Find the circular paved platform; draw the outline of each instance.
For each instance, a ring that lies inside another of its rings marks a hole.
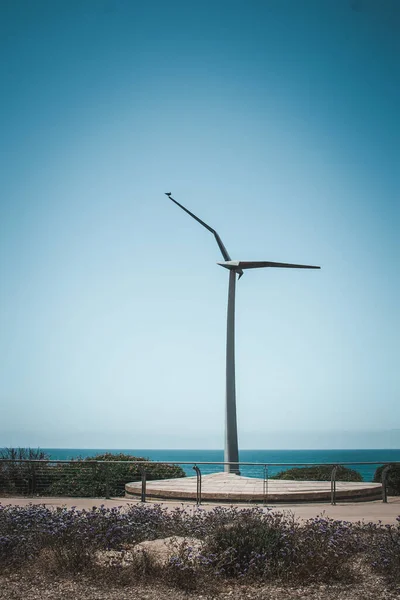
[[[331,482],[276,480],[269,479],[266,483],[263,479],[247,477],[226,473],[215,473],[202,476],[202,490],[201,497],[203,501],[218,502],[283,502],[306,502],[331,501]],[[196,500],[197,486],[197,477],[193,477],[148,481],[146,485],[146,494],[149,498],[177,500]],[[381,499],[382,494],[382,487],[380,483],[358,482],[346,482],[336,481],[336,499],[342,501],[346,500],[355,501],[365,501]],[[125,494],[127,498],[140,496],[142,488],[141,481],[125,484]]]

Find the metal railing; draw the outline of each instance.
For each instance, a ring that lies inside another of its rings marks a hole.
[[[196,473],[197,482],[196,480],[196,504],[199,506],[201,503],[201,495],[202,477],[201,472],[198,466],[194,464],[193,469]]]
[[[331,476],[331,504],[334,505],[336,504],[336,478],[338,467],[338,465],[334,465],[332,469]]]
[[[386,503],[388,495],[388,477],[392,467],[400,462],[393,461],[387,464],[380,462],[361,462],[355,463],[343,462],[339,464],[295,463],[259,463],[245,462],[235,463],[213,462],[204,462],[124,461],[68,460],[46,460],[0,459],[0,497],[25,496],[62,496],[102,498],[121,497],[125,496],[125,484],[133,482],[141,483],[140,501],[145,502],[149,494],[147,483],[152,480],[181,477],[185,475],[191,476],[194,469],[196,476],[196,504],[200,505],[203,499],[202,492],[203,477],[211,473],[222,472],[227,465],[239,468],[242,476],[262,480],[262,503],[266,504],[272,497],[270,481],[274,479],[278,471],[285,471],[290,468],[303,467],[331,467],[330,476],[323,479],[307,479],[308,490],[317,492],[320,488],[320,482],[324,481],[329,485],[330,479],[330,502],[335,505],[338,498],[337,477],[339,467],[364,467],[368,466],[370,475],[374,471],[373,467],[384,466],[381,477],[382,485],[382,501]],[[313,482],[318,483],[313,490],[312,486]]]

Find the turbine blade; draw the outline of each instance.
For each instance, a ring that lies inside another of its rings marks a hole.
[[[228,269],[235,270],[238,272],[241,270],[260,268],[272,267],[277,268],[287,268],[310,269],[320,269],[320,266],[303,265],[297,264],[286,263],[282,263],[267,261],[228,261],[224,262],[216,263]]]
[[[280,268],[285,268],[308,269],[320,269],[320,266],[305,265],[297,264],[285,263],[266,261],[238,261],[238,267],[242,269],[263,268],[267,267]]]
[[[217,243],[223,256],[225,260],[231,260],[230,256],[217,232],[213,230],[213,233]]]
[[[232,261],[220,237],[216,231],[195,215],[172,197],[170,193],[165,193],[172,201],[193,218],[213,234],[219,247],[222,254],[226,262],[227,261]]]

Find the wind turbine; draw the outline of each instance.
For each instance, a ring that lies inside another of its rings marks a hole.
[[[229,279],[227,321],[226,362],[226,388],[225,421],[225,442],[224,459],[226,472],[239,474],[239,465],[230,463],[239,463],[237,427],[235,377],[235,307],[236,273],[239,280],[244,270],[249,269],[270,267],[279,268],[314,269],[320,269],[319,266],[304,265],[266,261],[233,261],[230,256],[217,232],[172,197],[171,193],[165,193],[172,201],[214,235],[225,262],[216,263],[229,270]]]

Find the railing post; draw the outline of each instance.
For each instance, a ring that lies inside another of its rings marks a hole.
[[[263,489],[264,501],[264,505],[268,504],[267,503],[268,497],[268,465],[264,465],[264,472]]]
[[[196,504],[198,507],[201,503],[201,489],[202,479],[201,472],[198,466],[194,464],[193,469],[194,470],[195,470],[197,478],[196,498]]]
[[[36,465],[33,461],[32,466],[32,487],[31,492],[33,497],[36,493],[37,495],[37,476]]]
[[[108,463],[104,463],[105,473],[105,497],[106,499],[110,499],[110,471],[109,473],[110,466]]]
[[[141,474],[141,485],[142,483],[141,492],[141,502],[144,503],[146,502],[146,473],[145,469],[142,469]]]
[[[338,467],[338,465],[335,465],[332,470],[331,475],[331,505],[336,505],[336,475]]]
[[[384,467],[382,471],[382,499],[383,503],[387,503],[387,474],[391,467],[390,463]]]
[[[98,474],[97,471],[98,467],[97,465],[97,461],[90,461],[92,474],[93,489],[92,490],[93,498],[99,497],[98,496],[99,492],[97,482],[97,478]],[[84,468],[84,464],[82,460],[82,465],[81,463],[80,468]]]
[[[27,477],[26,482],[27,480],[27,496],[34,496],[36,487],[36,479],[35,462],[27,460],[22,462],[22,467],[26,467]]]

